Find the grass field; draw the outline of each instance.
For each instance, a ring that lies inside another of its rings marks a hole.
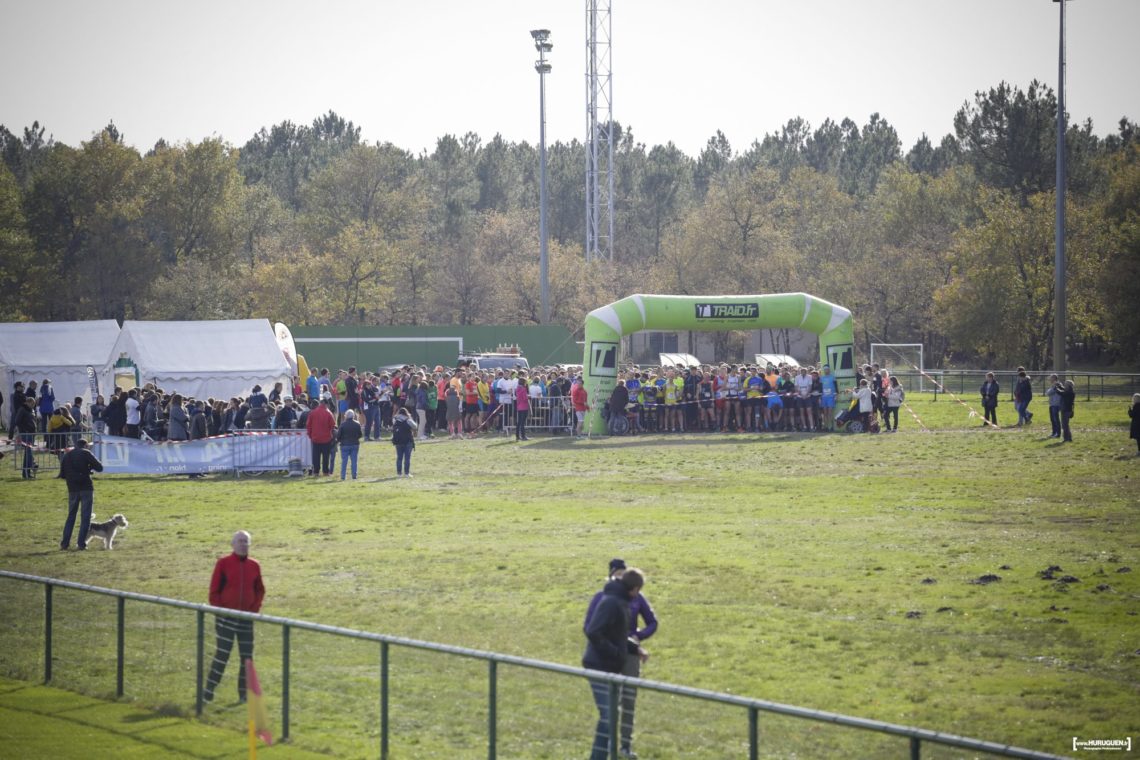
[[[901,433],[886,435],[687,435],[632,438],[434,441],[416,448],[413,480],[394,480],[392,447],[380,442],[363,447],[361,480],[113,477],[97,482],[96,514],[125,513],[132,523],[114,552],[61,553],[56,548],[65,510],[63,483],[47,478],[24,484],[6,460],[0,474],[0,565],[5,569],[202,602],[214,561],[236,528],[249,528],[269,586],[265,613],[577,665],[583,648],[582,616],[613,555],[648,571],[646,592],[661,620],[646,678],[972,736],[1057,753],[1071,752],[1073,738],[1120,738],[1140,733],[1140,467],[1123,401],[1079,403],[1072,445],[1047,440],[1047,426],[986,431],[957,403],[918,397],[913,408],[931,433],[905,414]],[[293,746],[340,757],[378,756],[376,645],[296,631],[291,642]],[[392,649],[392,753],[400,759],[486,756],[486,666],[477,661]],[[167,608],[128,606],[126,699],[106,710],[144,711],[189,727],[171,746],[196,758],[230,756],[200,748],[193,727],[231,729],[235,752],[243,750],[242,711],[222,701],[193,721],[194,615]],[[498,716],[499,757],[585,757],[595,719],[587,687],[579,680],[501,667]],[[642,758],[744,757],[748,722],[744,712],[645,692],[639,701],[637,749]],[[114,600],[57,590],[55,686],[105,699],[114,694]],[[862,732],[761,715],[764,757],[906,757],[905,742]],[[42,674],[41,589],[0,579],[0,673],[32,683]],[[92,745],[3,729],[13,756],[94,757]],[[51,692],[3,680],[0,721],[53,712]],[[258,666],[274,713],[280,678],[280,633],[264,625],[258,631]],[[924,757],[972,756],[924,745]],[[221,687],[231,696],[232,669]],[[1057,565],[1052,581],[1038,575]]]

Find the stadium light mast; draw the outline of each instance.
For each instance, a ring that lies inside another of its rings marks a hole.
[[[535,70],[539,73],[540,85],[540,291],[541,324],[550,323],[549,287],[548,278],[547,199],[547,169],[545,127],[545,75],[551,71],[551,65],[546,62],[545,54],[552,50],[552,43],[549,42],[550,30],[539,29],[530,31],[540,58],[535,63]]]
[[[612,260],[614,245],[614,200],[613,139],[615,129],[612,104],[611,1],[607,0],[586,0],[586,40],[587,130],[585,143],[586,157],[586,230],[585,253],[587,262],[598,259]]]
[[[1065,151],[1066,112],[1065,105],[1066,50],[1065,37],[1065,8],[1068,0],[1052,0],[1060,5],[1060,19],[1058,73],[1058,88],[1056,132],[1055,251],[1054,362],[1054,371],[1060,374],[1066,371],[1066,312],[1065,203],[1066,174]]]

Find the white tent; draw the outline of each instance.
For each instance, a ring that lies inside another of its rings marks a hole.
[[[33,379],[38,385],[44,378],[51,379],[57,404],[68,403],[77,396],[89,398],[88,365],[100,372],[106,364],[120,331],[118,323],[114,319],[103,320],[59,322],[0,323],[0,386],[5,396],[4,416],[8,416],[11,410],[8,401],[15,382],[22,381],[25,385]]]
[[[254,385],[261,385],[267,393],[276,381],[284,381],[289,389],[290,369],[267,319],[192,321],[125,321],[119,337],[104,364],[103,377],[108,384],[113,384],[114,364],[122,357],[129,358],[138,368],[140,386],[151,382],[166,391],[200,399],[246,396]]]

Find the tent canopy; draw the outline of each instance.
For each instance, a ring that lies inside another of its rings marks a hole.
[[[89,382],[86,369],[90,365],[98,372],[103,368],[120,332],[118,323],[114,319],[103,320],[59,322],[0,323],[0,387],[6,395],[10,393],[15,382],[35,380],[38,384],[46,378],[51,380],[58,405],[69,401],[77,396],[88,396]]]
[[[104,377],[113,384],[114,364],[123,354],[137,365],[141,385],[152,382],[166,391],[202,399],[209,397],[222,398],[247,395],[254,385],[261,385],[267,390],[277,381],[290,381],[291,372],[267,319],[244,320],[190,321],[173,322],[159,321],[125,321],[114,347],[104,359]]]

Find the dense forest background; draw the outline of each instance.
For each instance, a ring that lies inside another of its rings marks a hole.
[[[271,318],[293,324],[433,324],[538,323],[538,147],[470,134],[440,136],[433,152],[416,156],[389,143],[365,144],[355,124],[330,111],[307,125],[285,122],[263,129],[238,148],[219,138],[172,146],[161,141],[143,155],[128,145],[113,123],[77,147],[56,143],[38,122],[18,133],[0,125],[0,320]],[[551,319],[578,331],[587,311],[635,292],[690,294],[808,292],[852,309],[862,341],[925,343],[929,365],[944,361],[1046,367],[1052,362],[1056,97],[1036,81],[1023,90],[1003,83],[966,101],[937,145],[924,136],[905,152],[894,128],[876,113],[862,126],[848,119],[813,126],[798,117],[740,150],[718,131],[695,158],[670,144],[647,147],[628,129],[615,124],[615,243],[613,262],[585,263],[584,146],[577,141],[548,145]],[[1140,139],[1135,122],[1122,118],[1115,134],[1100,139],[1087,120],[1068,129],[1068,304],[1070,361],[1135,364],[1140,358]]]

